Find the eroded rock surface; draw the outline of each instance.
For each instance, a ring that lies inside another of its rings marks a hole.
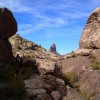
[[[33,75],[30,79],[26,80],[25,79],[25,84],[27,91],[29,97],[32,97],[36,99],[37,100],[41,100],[43,99],[40,99],[40,97],[44,98],[43,100],[59,100],[61,98],[65,95],[66,95],[67,88],[66,87],[65,82],[61,79],[54,77],[56,76],[48,75],[43,75],[41,76],[37,74]],[[47,98],[48,96],[48,99]]]
[[[100,8],[96,8],[93,12],[89,17],[86,24],[85,29],[84,27],[83,31],[80,41],[80,48],[100,48]]]

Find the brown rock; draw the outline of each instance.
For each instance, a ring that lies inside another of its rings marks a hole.
[[[84,67],[89,68],[90,64],[91,63],[89,58],[84,56],[77,56],[79,57],[70,58],[62,61],[62,73],[64,73],[69,72],[74,70],[72,69],[76,69],[80,68],[84,69]]]
[[[0,39],[0,66],[3,66],[1,65],[6,64],[12,62],[13,60],[12,48],[11,45],[8,40],[4,40]]]
[[[87,98],[91,98],[95,97],[95,96],[100,94],[100,70],[95,70],[97,71],[92,70],[91,63],[92,63],[90,58],[82,56],[80,56],[76,57],[67,59],[62,62],[62,72],[64,73],[64,77],[66,77],[69,81],[73,87],[75,87],[79,90],[81,95],[83,95],[87,100]],[[69,99],[67,100],[71,100],[73,99]]]
[[[59,91],[53,91],[51,94],[54,99],[55,100],[60,100],[61,96]]]
[[[98,9],[94,10],[94,12],[90,15],[85,27],[83,30],[83,31],[80,41],[80,48],[100,48],[100,8],[96,8]]]
[[[0,8],[0,38],[5,39],[7,39],[12,36],[17,32],[17,23],[11,11],[6,8]]]
[[[97,49],[93,50],[93,52],[91,54],[92,59],[97,62],[100,62],[100,49]]]
[[[56,81],[56,83],[57,87],[56,87],[58,91],[59,91],[62,96],[66,95],[67,89],[65,83],[62,79],[57,78]]]
[[[46,94],[46,90],[42,89],[34,89],[36,90],[31,89],[27,89],[27,91],[26,91],[28,96],[31,97],[33,97],[39,95]]]
[[[34,100],[53,100],[51,96],[47,94],[42,94],[44,95],[38,95],[36,99]]]
[[[67,95],[62,99],[65,100],[87,100],[83,98],[82,98],[78,92],[74,89],[70,88],[67,93]]]
[[[79,80],[80,86],[79,87],[80,91],[83,96],[86,96],[86,100],[89,96],[91,98],[99,96],[100,92],[100,71],[88,71],[90,70],[86,71],[81,75]],[[99,99],[95,99],[93,100],[97,100]]]
[[[55,73],[54,72],[55,66],[55,62],[53,61],[47,60],[43,61],[45,60],[40,60],[38,61],[39,63],[39,67],[38,67],[40,74]]]
[[[52,76],[49,75],[45,76],[33,75],[33,77],[31,79],[25,80],[25,86],[28,91],[27,90],[28,94],[31,94],[33,90],[42,89],[46,90],[47,91],[45,92],[50,94],[53,90],[54,88],[55,90],[56,84],[56,78]],[[32,91],[31,92],[31,90],[32,90]],[[43,92],[44,94],[44,91]]]
[[[92,49],[79,49],[75,51],[74,52],[74,56],[89,56],[91,53]]]

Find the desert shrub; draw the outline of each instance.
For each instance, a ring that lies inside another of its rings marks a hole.
[[[1,71],[0,69],[0,97],[4,98],[4,100],[24,100],[24,99],[26,95],[25,87],[24,82],[24,80],[22,80],[21,76],[16,76],[15,78],[15,71],[14,67],[10,65],[6,65],[4,68],[3,67]]]
[[[100,62],[93,62],[91,65],[91,66],[93,70],[97,70],[100,69]]]
[[[62,75],[62,79],[64,79],[66,83],[67,85],[68,83],[71,87],[75,87],[75,84],[77,80],[77,74],[74,72],[66,72],[68,73],[63,73]]]
[[[9,87],[10,85],[11,92],[10,92],[12,95],[13,100],[24,100],[26,95],[25,86],[24,82],[21,78],[21,77],[18,76],[17,79],[14,80],[9,82]]]
[[[15,72],[14,67],[13,67],[9,65],[5,65],[5,67],[3,67],[0,71],[0,82],[4,82],[14,79],[14,76]]]

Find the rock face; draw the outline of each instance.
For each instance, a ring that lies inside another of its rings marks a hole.
[[[89,17],[89,19],[88,19],[85,27],[82,34],[80,41],[80,48],[100,48],[100,8],[96,8],[93,12]]]
[[[5,39],[7,39],[12,36],[17,32],[17,23],[11,11],[6,8],[0,8],[0,38]]]
[[[65,76],[68,80],[67,81],[69,80],[69,82],[77,91],[81,91],[78,93],[83,96],[84,98],[85,96],[85,100],[89,99],[87,98],[91,99],[97,96],[95,95],[98,95],[99,97],[100,91],[100,79],[99,81],[100,76],[100,72],[99,68],[98,70],[93,70],[92,67],[93,62],[95,65],[95,66],[99,66],[97,65],[95,63],[96,62],[91,60],[89,56],[77,56],[75,57],[65,59],[67,60],[62,61],[62,73],[64,74],[64,78]],[[95,100],[100,100],[98,99],[92,99]],[[71,100],[73,99],[69,99],[67,100]],[[78,99],[76,100],[80,100],[82,99]]]
[[[0,66],[1,66],[6,63],[10,63],[13,59],[12,49],[11,45],[8,40],[4,40],[0,39]]]
[[[40,47],[38,45],[32,42],[22,38],[22,36],[21,38],[19,34],[17,34],[13,36],[9,39],[12,45],[13,49],[16,49],[17,51],[20,50],[36,50]]]
[[[63,99],[66,100],[74,100],[72,99],[79,100],[99,100],[100,98],[100,8],[96,8],[98,9],[95,9],[91,15],[90,15],[82,34],[82,36],[80,40],[80,45],[79,49],[68,54],[64,56],[64,60],[62,60],[62,71],[64,79],[68,79],[66,80],[70,83],[69,85],[75,88],[74,92],[73,93],[73,89],[69,89],[65,98]],[[82,97],[82,98],[80,97],[81,95]]]
[[[56,44],[54,44],[56,43],[52,44],[49,50],[49,52],[56,53],[57,53],[56,48]]]
[[[0,66],[4,66],[2,65],[9,63],[13,60],[12,48],[10,42],[9,43],[8,38],[15,34],[17,31],[17,24],[15,19],[11,11],[6,8],[0,8]]]

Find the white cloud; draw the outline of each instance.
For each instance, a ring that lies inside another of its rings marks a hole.
[[[42,25],[38,24],[38,26],[34,26],[33,24],[19,24],[19,29],[18,33],[22,35],[24,35],[31,34],[29,35],[34,34],[34,32],[40,29],[41,27],[42,29]],[[40,25],[40,26],[39,27],[39,25]]]
[[[32,9],[32,8],[26,5],[24,5],[22,1],[24,0],[2,0],[0,3],[1,8],[2,7],[6,7],[10,9],[14,12],[28,12],[29,10],[29,13]]]
[[[23,22],[25,23],[23,24],[19,24],[19,33],[21,33],[25,34],[37,31],[41,29],[54,28],[58,27],[59,28],[63,27],[64,26],[68,26],[70,23],[70,25],[77,19],[83,18],[88,16],[89,14],[88,8],[86,8],[84,8],[84,4],[83,6],[82,2],[73,0],[58,0],[60,1],[56,0],[55,1],[51,0],[29,0],[31,1],[27,0],[1,0],[0,3],[0,7],[5,6],[12,10],[14,12],[18,13],[23,12],[27,14],[29,13],[34,18],[32,19],[28,19],[27,17],[27,20],[34,20],[30,23]],[[88,7],[90,8],[95,4],[96,5],[100,4],[99,0],[90,0],[89,6],[90,5],[92,6]],[[34,22],[37,18],[38,22],[34,23]],[[51,12],[53,12],[50,14],[47,13]],[[52,14],[52,13],[54,12],[54,14]],[[91,3],[95,3],[93,4]],[[88,6],[88,4],[86,5]],[[49,35],[48,37],[50,37]],[[85,9],[87,10],[84,10]]]
[[[86,17],[90,14],[89,13],[83,12],[76,12],[78,11],[72,13],[66,12],[61,12],[62,16],[67,16],[67,18],[74,19],[79,19],[85,17]]]

